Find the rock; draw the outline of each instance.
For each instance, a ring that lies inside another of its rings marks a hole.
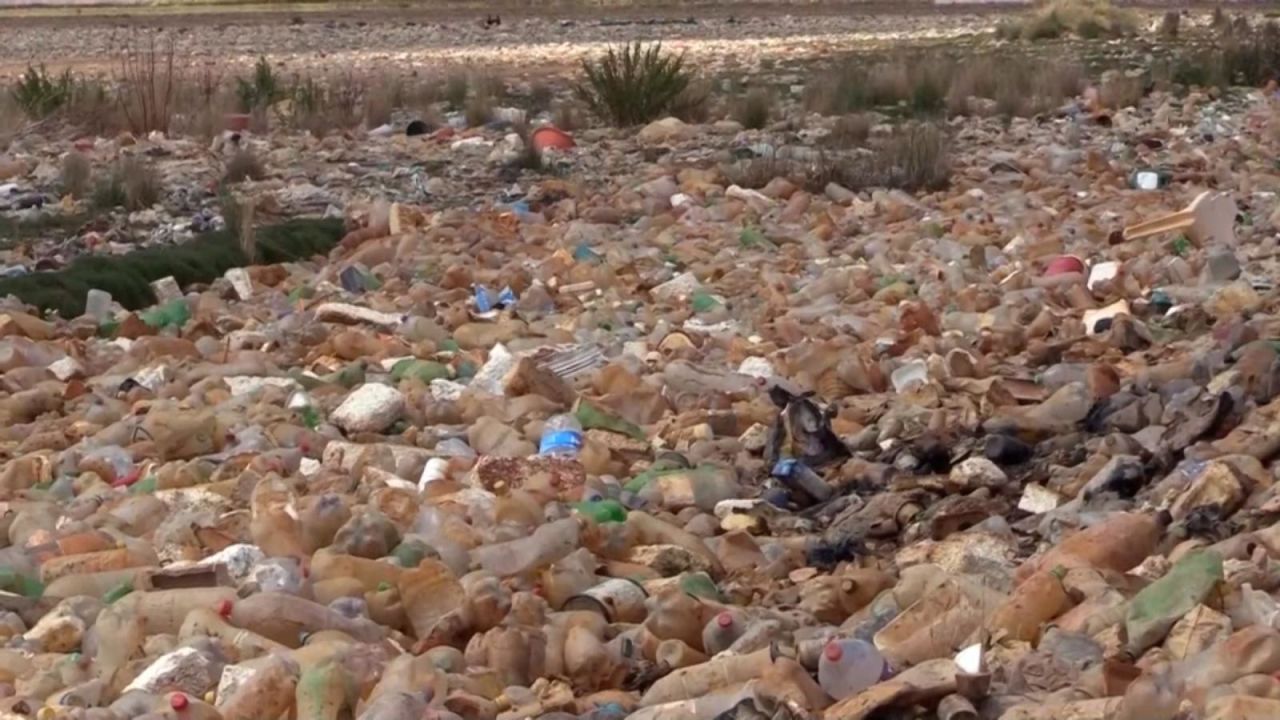
[[[642,128],[637,134],[637,140],[644,145],[660,145],[679,141],[688,138],[692,135],[693,129],[677,118],[670,117],[654,121]]]
[[[350,393],[338,408],[331,415],[331,421],[347,433],[384,432],[399,420],[405,409],[405,397],[399,390],[385,385],[374,383],[366,383]]]

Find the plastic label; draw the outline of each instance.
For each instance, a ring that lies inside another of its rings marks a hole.
[[[575,452],[580,451],[583,445],[583,439],[581,433],[573,430],[559,430],[544,434],[541,440],[539,450],[541,454],[560,452]]]

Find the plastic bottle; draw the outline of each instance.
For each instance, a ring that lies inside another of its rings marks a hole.
[[[277,718],[286,713],[293,707],[300,670],[296,662],[282,655],[273,655],[267,663],[247,678],[224,699],[220,697],[217,707],[224,720],[259,720],[263,718]]]
[[[359,699],[359,693],[352,678],[338,662],[330,661],[316,667],[310,668],[301,674],[296,687],[296,715],[299,720],[337,720],[342,717],[354,717],[356,703]]]
[[[332,609],[306,599],[281,593],[259,593],[233,603],[229,618],[233,625],[252,631],[287,646],[295,648],[302,644],[303,635],[330,629],[341,631],[362,642],[378,642],[386,636],[386,629],[364,618],[351,619]]]
[[[545,423],[539,447],[540,454],[546,456],[576,458],[581,452],[583,445],[583,437],[581,424],[572,414],[561,414],[549,418]]]
[[[375,590],[383,583],[397,584],[406,569],[395,564],[339,553],[326,549],[321,549],[312,556],[310,571],[311,577],[316,583],[339,578],[353,578],[359,581],[366,592]]]
[[[500,577],[507,577],[533,571],[562,558],[579,547],[580,521],[574,518],[565,518],[539,527],[529,538],[484,546],[473,550],[472,557],[482,568]]]
[[[719,613],[708,622],[703,629],[702,634],[703,649],[709,655],[713,656],[729,648],[745,632],[747,624],[741,614],[728,610]]]
[[[575,511],[597,523],[612,522],[622,522],[626,520],[627,510],[619,501],[611,499],[597,499],[573,504]]]
[[[772,470],[772,476],[782,482],[788,489],[802,493],[809,502],[804,503],[823,502],[831,498],[832,490],[824,479],[806,465],[798,460],[788,458],[779,461]]]
[[[818,681],[825,692],[836,700],[844,699],[862,691],[888,677],[891,673],[885,660],[871,643],[856,639],[835,639],[826,645],[819,660]]]

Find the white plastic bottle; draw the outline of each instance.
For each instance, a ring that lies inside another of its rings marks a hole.
[[[838,701],[858,693],[888,677],[890,672],[886,661],[872,644],[862,640],[847,638],[834,639],[826,645],[819,660],[818,676],[819,684],[828,695]]]

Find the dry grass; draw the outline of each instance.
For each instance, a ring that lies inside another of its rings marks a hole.
[[[464,113],[468,127],[479,127],[485,125],[493,119],[494,111],[492,97],[477,93],[466,102]]]
[[[872,118],[866,114],[856,113],[842,116],[837,119],[827,140],[829,145],[840,148],[859,147],[865,145],[870,135],[873,124]]]
[[[706,80],[694,79],[673,100],[669,109],[671,115],[687,123],[698,124],[706,123],[711,117],[713,89],[712,83]]]
[[[104,83],[96,79],[81,79],[75,83],[73,91],[65,109],[66,120],[85,133],[100,136],[111,135],[130,127],[125,118],[118,99]]]
[[[109,174],[100,180],[93,193],[93,204],[100,209],[108,209],[122,207],[130,211],[137,211],[151,207],[159,201],[162,190],[159,178],[151,164],[143,159],[134,157],[125,157],[119,161]]]
[[[247,148],[242,148],[236,152],[228,162],[223,179],[224,184],[234,184],[250,180],[260,180],[266,175],[260,160],[252,150]]]
[[[1133,75],[1114,70],[1105,72],[1098,87],[1099,100],[1104,107],[1119,109],[1139,105],[1144,95],[1144,78],[1140,75]]]
[[[554,126],[562,130],[572,132],[585,126],[585,114],[580,105],[570,100],[558,102],[552,110],[552,122]]]
[[[175,68],[175,45],[173,40],[161,41],[153,34],[124,48],[120,54],[118,83],[120,87],[119,104],[126,121],[133,132],[140,135],[153,131],[168,132],[172,116],[172,111],[178,77]]]
[[[63,192],[77,199],[85,198],[90,189],[92,177],[92,168],[89,159],[81,153],[73,150],[64,157],[61,170],[61,183]]]
[[[1113,6],[1109,0],[1047,0],[1024,22],[1001,30],[1007,34],[1012,31],[1022,38],[1028,40],[1055,39],[1068,34],[1085,39],[1113,38],[1131,36],[1138,31],[1138,17],[1133,11]]]
[[[777,177],[783,177],[814,192],[821,192],[830,182],[857,191],[880,187],[900,189],[913,192],[939,190],[949,185],[951,169],[948,139],[942,130],[932,123],[909,123],[874,144],[871,149],[848,154],[822,153],[813,161],[784,160],[769,156],[742,161],[721,166],[721,172],[727,182],[751,189],[760,189]]]
[[[390,76],[383,76],[372,79],[366,85],[363,107],[366,126],[372,128],[392,123],[393,112],[396,108],[404,106],[406,94],[405,85],[401,78]]]
[[[766,127],[775,113],[776,97],[769,89],[757,88],[751,90],[736,102],[733,108],[732,117],[745,128],[758,130]]]

